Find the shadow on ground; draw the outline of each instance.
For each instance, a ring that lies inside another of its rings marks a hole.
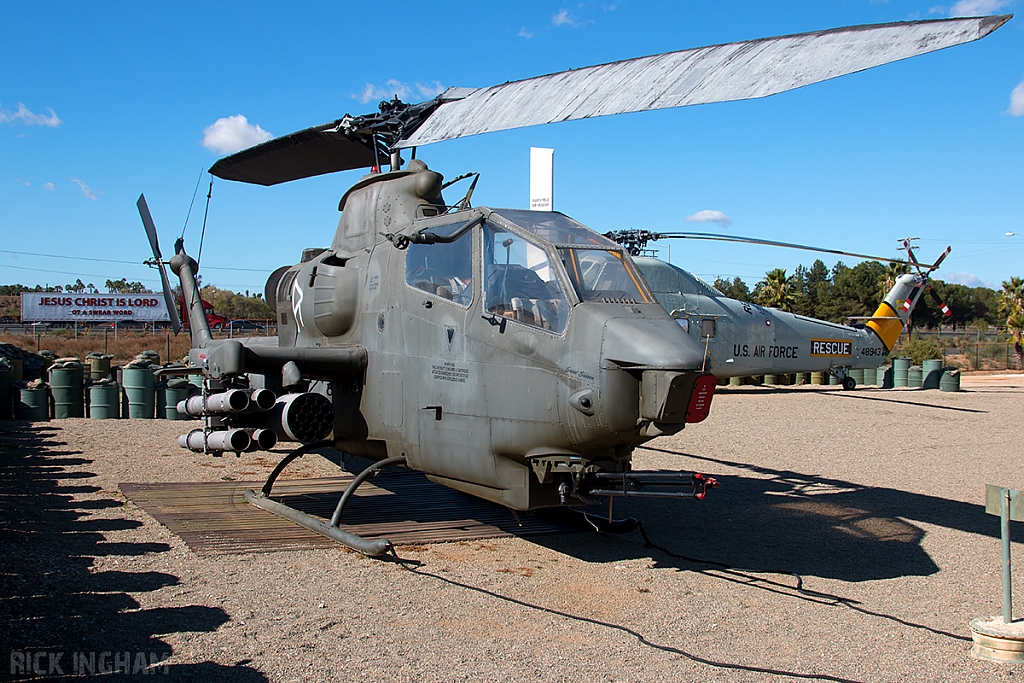
[[[548,536],[537,541],[554,549],[592,561],[604,562],[652,555],[659,565],[693,570],[708,566],[723,566],[751,572],[774,572],[835,579],[852,582],[934,574],[939,568],[920,545],[925,533],[913,520],[975,534],[998,537],[998,521],[985,514],[982,506],[888,488],[865,487],[851,482],[656,449],[648,450],[682,456],[706,462],[706,472],[725,466],[748,471],[750,476],[718,476],[722,488],[710,491],[704,500],[617,499],[614,511],[616,517],[631,516],[641,520],[651,541],[671,552],[676,558],[645,547],[638,533],[623,537],[620,542],[580,542],[576,538]]]
[[[108,542],[105,532],[135,529],[141,522],[115,517],[92,517],[93,512],[122,507],[122,503],[90,483],[95,474],[71,468],[87,467],[92,461],[59,440],[59,430],[43,424],[0,422],[0,545],[4,554],[0,579],[0,674],[15,680],[37,678],[52,679],[90,673],[166,674],[167,680],[230,681],[267,681],[261,673],[245,665],[227,666],[209,662],[148,667],[172,655],[172,649],[162,637],[174,633],[215,631],[230,618],[223,609],[197,605],[141,609],[133,595],[178,586],[180,577],[163,572],[94,571],[95,557],[132,557],[171,550],[165,543]],[[76,502],[75,495],[98,494]]]

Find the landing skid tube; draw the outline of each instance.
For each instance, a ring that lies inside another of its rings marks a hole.
[[[345,507],[358,486],[381,470],[391,466],[405,464],[406,460],[404,456],[385,459],[372,465],[359,473],[347,488],[339,500],[331,519],[327,522],[279,502],[272,500],[270,496],[273,484],[281,473],[290,463],[311,451],[333,445],[332,441],[323,441],[299,447],[290,453],[276,466],[260,491],[249,490],[244,492],[245,499],[253,505],[329,538],[364,555],[375,557],[392,552],[394,546],[387,538],[369,540],[338,528]]]

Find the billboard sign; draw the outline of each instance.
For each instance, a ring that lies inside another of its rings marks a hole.
[[[45,293],[22,293],[22,322],[124,322],[128,321],[147,322],[169,322],[169,316],[162,299],[158,294],[97,294]]]

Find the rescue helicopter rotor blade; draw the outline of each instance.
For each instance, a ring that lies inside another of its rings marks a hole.
[[[916,259],[912,261],[862,254],[840,250],[755,238],[728,235],[712,233],[686,232],[660,233],[641,233],[638,238],[630,235],[638,231],[619,231],[604,234],[605,236],[621,244],[630,241],[637,243],[640,249],[645,248],[647,242],[659,239],[686,239],[731,242],[788,248],[810,251],[911,266],[917,266]],[[947,255],[952,248],[947,248]],[[943,256],[936,265],[942,260]]]
[[[857,26],[684,50],[587,67],[478,89],[459,99],[441,104],[415,132],[397,143],[396,148],[412,147],[489,132],[601,116],[764,97],[889,63],[983,38],[1009,20],[1010,16],[986,16]]]
[[[379,103],[379,113],[348,116],[268,141],[219,160],[209,170],[214,176],[230,180],[269,185],[322,174],[389,163],[391,151],[490,132],[586,118],[720,102],[760,98],[900,60],[981,39],[1003,25],[1012,15],[914,21],[849,27],[682,50],[592,66],[481,88],[451,87],[433,99],[412,105],[396,99]]]
[[[160,249],[155,225],[143,194],[141,194],[137,205],[153,253],[156,266],[160,274],[163,294],[165,303],[170,319],[170,324],[174,334],[178,334],[182,325],[175,305],[174,298]]]

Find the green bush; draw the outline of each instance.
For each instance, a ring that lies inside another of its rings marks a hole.
[[[944,357],[942,350],[934,340],[930,339],[914,338],[903,345],[901,354],[912,358],[913,365],[920,365],[924,360],[937,359],[943,359]]]

